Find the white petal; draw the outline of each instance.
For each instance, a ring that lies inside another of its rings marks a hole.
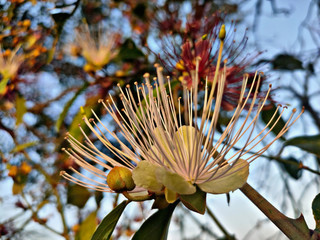
[[[163,184],[164,186],[170,190],[179,194],[192,194],[196,192],[196,187],[189,182],[187,181],[181,176],[175,173],[168,171],[163,168],[159,168],[157,169],[156,170],[156,174],[157,180]]]
[[[198,184],[199,187],[202,191],[210,193],[217,194],[227,193],[231,191],[235,191],[236,189],[240,188],[246,183],[249,173],[249,164],[246,160],[239,159],[235,164],[229,171],[225,172],[230,166],[231,165],[227,165],[225,166],[220,168],[216,173],[217,178],[211,181],[206,182]]]
[[[132,177],[136,185],[145,189],[155,192],[161,191],[163,187],[163,184],[162,184],[158,181],[156,177],[155,172],[157,168],[161,168],[147,161],[142,161],[138,163],[138,165],[132,171]]]

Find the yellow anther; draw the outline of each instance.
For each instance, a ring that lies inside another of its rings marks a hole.
[[[225,38],[226,32],[224,23],[221,27],[219,34],[219,38],[222,42]]]

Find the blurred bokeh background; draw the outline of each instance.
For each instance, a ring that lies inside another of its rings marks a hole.
[[[273,108],[278,104],[287,105],[288,109],[270,135],[271,140],[288,118],[294,107],[299,113],[304,105],[305,112],[295,125],[265,153],[251,165],[248,182],[284,213],[292,217],[297,217],[302,213],[311,229],[315,227],[311,207],[312,199],[319,193],[320,175],[320,84],[319,60],[320,56],[320,0],[300,1],[296,0],[188,1],[120,1],[79,0],[75,1],[0,0],[0,187],[0,239],[89,239],[101,219],[124,198],[114,193],[103,193],[90,190],[66,181],[60,177],[60,170],[68,171],[69,167],[79,168],[61,149],[69,146],[64,138],[68,131],[80,141],[84,140],[79,125],[95,140],[82,121],[81,105],[89,116],[92,108],[112,130],[117,131],[116,127],[98,100],[108,98],[110,94],[119,102],[117,83],[123,87],[136,81],[141,83],[145,72],[155,75],[154,63],[160,63],[175,84],[174,90],[177,95],[184,84],[189,80],[184,55],[185,44],[191,42],[194,49],[200,39],[209,39],[212,44],[211,59],[214,64],[217,45],[215,41],[216,31],[224,23],[227,29],[226,48],[224,55],[230,69],[230,79],[241,80],[244,73],[264,72],[261,94],[272,83],[273,89],[268,106],[261,115],[257,127],[262,130],[268,121]],[[169,233],[169,239],[285,239],[284,235],[239,191],[235,191],[228,202],[226,195],[208,196],[207,203],[210,210],[204,216],[190,212],[181,206],[175,211]],[[122,217],[114,233],[114,239],[129,239],[151,212],[151,202],[131,204]],[[232,113],[233,105],[230,101],[224,106],[219,122],[221,131]],[[112,155],[97,141],[96,145],[108,154]]]

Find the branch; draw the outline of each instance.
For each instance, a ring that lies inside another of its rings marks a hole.
[[[239,189],[272,221],[289,239],[293,240],[297,240],[310,239],[309,229],[302,214],[301,214],[299,218],[295,219],[289,218],[287,217],[278,210],[261,195],[253,188],[247,183]]]

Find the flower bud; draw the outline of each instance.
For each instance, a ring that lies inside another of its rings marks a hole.
[[[107,177],[107,183],[110,188],[111,189],[116,192],[130,191],[134,189],[135,188],[135,184],[132,178],[132,172],[128,169],[124,167],[120,167],[116,166],[110,171]]]

